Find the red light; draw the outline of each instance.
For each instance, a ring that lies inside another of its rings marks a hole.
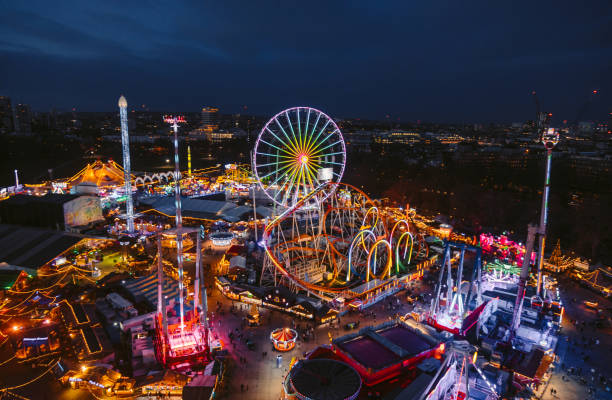
[[[593,94],[597,94],[598,92],[598,90],[593,90]]]

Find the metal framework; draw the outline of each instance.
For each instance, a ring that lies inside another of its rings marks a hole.
[[[470,399],[470,389],[474,381],[471,377],[475,376],[474,372],[480,376],[486,384],[488,391],[486,399],[494,400],[500,397],[496,390],[495,385],[491,383],[477,365],[478,354],[475,346],[471,345],[466,341],[454,341],[446,343],[445,357],[440,367],[426,388],[418,398],[418,400],[436,400],[459,399]],[[481,386],[480,391],[484,390]]]
[[[132,194],[131,181],[131,173],[130,158],[128,129],[127,108],[127,102],[124,96],[119,97],[118,105],[120,110],[121,133],[122,141],[123,167],[124,173],[124,189],[127,200],[126,201],[127,229],[129,233],[134,233],[134,215]]]
[[[429,313],[429,320],[435,324],[448,329],[450,331],[461,331],[463,319],[465,317],[473,300],[475,300],[475,308],[482,303],[481,288],[482,290],[482,277],[481,248],[461,243],[445,241],[444,258],[441,268],[435,296],[432,300]],[[464,260],[466,251],[470,251],[475,253],[475,258],[470,280],[466,281],[463,280]],[[452,248],[460,249],[460,254],[457,267],[456,277],[453,277],[452,264],[455,260],[452,256]],[[440,302],[443,287],[445,287],[445,292],[444,303]],[[468,283],[467,293],[463,294],[463,283]],[[472,292],[475,286],[475,293]]]
[[[547,128],[542,135],[542,141],[547,151],[545,179],[542,201],[539,228],[538,232],[539,236],[538,267],[537,294],[538,296],[540,295],[542,278],[542,269],[543,265],[547,223],[548,217],[548,201],[550,186],[550,176],[552,156],[552,152],[559,140],[559,133],[553,128]]]
[[[183,256],[182,220],[181,203],[181,193],[180,184],[181,176],[179,162],[178,137],[178,124],[186,122],[183,116],[165,116],[164,119],[165,123],[170,123],[173,129],[174,137],[175,184],[175,207],[176,211],[175,216],[176,228],[177,262],[179,283],[180,326],[182,332],[184,329],[184,307]]]

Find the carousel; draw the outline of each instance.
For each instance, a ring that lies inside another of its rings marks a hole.
[[[270,338],[275,349],[279,351],[288,351],[292,350],[295,346],[298,335],[296,330],[288,328],[279,328],[272,331]]]

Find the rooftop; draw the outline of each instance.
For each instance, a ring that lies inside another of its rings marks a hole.
[[[65,232],[9,225],[0,225],[0,262],[5,262],[12,265],[36,270],[67,250],[80,241],[82,237],[75,235],[69,234]]]

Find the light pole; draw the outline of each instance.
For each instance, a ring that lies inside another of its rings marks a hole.
[[[175,215],[176,227],[177,259],[179,282],[179,294],[180,316],[180,322],[181,334],[184,330],[184,294],[183,271],[183,252],[182,229],[181,197],[180,184],[179,154],[178,147],[178,124],[186,122],[183,116],[164,116],[164,122],[172,124],[174,135],[175,181],[175,207],[176,211]]]

